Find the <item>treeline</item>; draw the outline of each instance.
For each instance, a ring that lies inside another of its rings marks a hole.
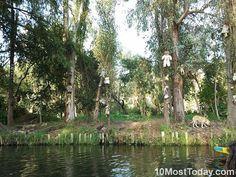
[[[54,120],[72,121],[80,115],[85,115],[92,120],[97,121],[102,108],[106,117],[110,119],[110,114],[119,111],[125,113],[137,113],[146,116],[162,114],[168,124],[172,117],[177,123],[185,120],[187,111],[202,114],[211,114],[220,120],[227,117],[231,125],[236,125],[236,89],[234,76],[236,72],[235,55],[235,2],[231,0],[222,2],[212,1],[191,1],[187,0],[159,1],[154,0],[142,1],[137,0],[135,8],[128,12],[127,21],[130,25],[135,25],[139,31],[149,31],[150,37],[147,43],[147,47],[151,52],[151,56],[147,58],[125,54],[120,47],[117,41],[117,29],[115,15],[116,6],[128,5],[126,1],[119,0],[115,1],[109,0],[102,1],[76,0],[72,1],[66,0],[53,0],[49,1],[39,0],[6,0],[0,2],[1,49],[0,54],[0,122],[10,125],[29,119],[36,119],[40,122]],[[167,50],[172,58],[168,67],[164,67],[162,57]],[[91,48],[85,47],[87,41],[91,41]]]

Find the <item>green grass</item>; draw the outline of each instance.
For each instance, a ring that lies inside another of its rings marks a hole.
[[[159,118],[161,118],[161,115],[152,115],[146,116],[135,113],[132,113],[126,114],[115,112],[117,113],[113,113],[110,115],[111,121],[127,121],[125,120],[134,121],[143,121]],[[106,120],[106,116],[104,114],[100,114],[99,116],[99,120],[107,121]]]

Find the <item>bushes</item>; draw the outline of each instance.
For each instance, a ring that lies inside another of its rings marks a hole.
[[[0,96],[0,122],[3,124],[7,124],[7,117],[6,104],[4,100],[4,97]]]

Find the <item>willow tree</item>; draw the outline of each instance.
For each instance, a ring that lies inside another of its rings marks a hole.
[[[113,76],[113,65],[116,52],[116,35],[117,37],[115,26],[115,18],[114,20],[115,8],[116,2],[113,0],[97,0],[97,5],[96,7],[100,18],[99,19],[99,28],[95,41],[93,52],[99,63],[100,74],[101,74],[100,80],[97,92],[95,109],[94,110],[94,118],[97,122],[99,110],[99,103],[101,92],[101,87],[103,83],[104,77],[108,77],[111,79]],[[110,108],[111,94],[112,93],[108,91],[109,94],[107,99],[108,99],[106,104],[109,110]],[[108,89],[111,87],[107,88]]]
[[[81,48],[81,41],[77,38],[79,38],[77,31],[79,31],[80,24],[80,20],[84,18],[84,12],[88,10],[87,9],[89,1],[87,0],[75,0],[71,2],[68,0],[64,0],[63,3],[63,14],[64,30],[64,34],[63,38],[65,45],[66,50],[65,53],[65,57],[66,57],[69,64],[69,69],[67,73],[67,77],[65,105],[65,120],[66,122],[71,121],[75,119],[76,112],[75,101],[75,72],[76,72],[75,68],[77,59],[76,46],[80,46]],[[75,44],[80,43],[77,45]]]
[[[236,1],[234,0],[225,0],[224,3],[225,17],[225,21],[224,28],[225,26],[225,31],[221,30],[225,38],[225,44],[226,42],[225,48],[227,67],[227,71],[228,99],[227,103],[228,113],[228,121],[231,126],[236,126]]]

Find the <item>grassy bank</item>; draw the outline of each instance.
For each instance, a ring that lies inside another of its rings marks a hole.
[[[32,131],[23,130],[5,131],[0,131],[0,145],[66,145],[70,144],[72,145],[87,144],[91,145],[100,144],[116,144],[139,145],[212,145],[210,146],[219,145],[226,145],[236,137],[236,131],[233,129],[229,129],[221,127],[211,128],[206,128],[204,129],[200,128],[194,129],[185,125],[177,125],[170,128],[158,120],[153,121],[144,121],[140,122],[126,121],[113,123],[110,130],[103,132],[96,129],[98,125],[78,122],[71,124],[50,124],[39,126]]]

